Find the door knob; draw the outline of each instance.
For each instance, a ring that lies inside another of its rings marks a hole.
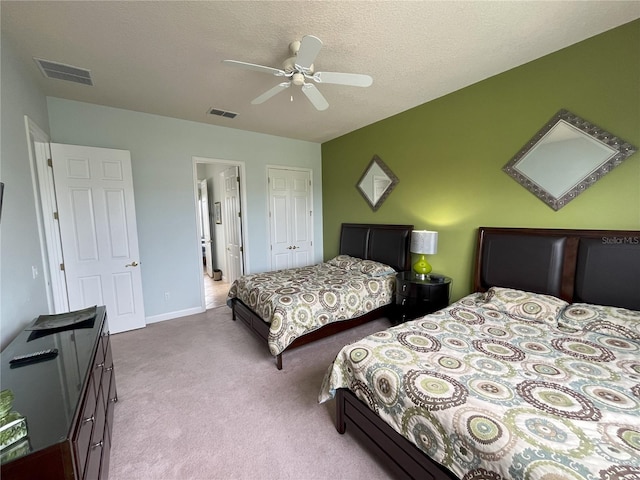
[[[131,263],[124,266],[126,267],[137,267],[139,264],[135,261],[134,261]]]

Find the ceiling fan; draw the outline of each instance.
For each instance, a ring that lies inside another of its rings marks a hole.
[[[315,72],[313,63],[323,44],[319,38],[311,35],[306,35],[299,41],[292,42],[289,46],[292,56],[285,60],[281,69],[232,60],[222,60],[225,64],[246,69],[270,74],[279,77],[284,77],[288,79],[265,92],[251,101],[252,104],[260,104],[293,85],[301,86],[302,91],[317,110],[326,110],[329,105],[326,99],[313,83],[308,83],[304,80],[311,80],[316,83],[321,83],[363,87],[369,87],[374,81],[369,75],[348,73],[326,72]]]

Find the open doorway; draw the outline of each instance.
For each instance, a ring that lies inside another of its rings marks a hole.
[[[244,239],[246,230],[245,219],[241,209],[246,202],[244,194],[244,163],[197,157],[193,157],[194,165],[194,187],[198,225],[198,253],[202,263],[202,309],[210,309],[225,305],[228,291],[232,282],[245,271],[245,264],[248,251]]]

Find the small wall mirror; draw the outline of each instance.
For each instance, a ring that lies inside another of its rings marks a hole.
[[[384,162],[375,154],[356,186],[365,199],[375,212],[388,196],[399,181],[398,179]]]
[[[620,139],[606,131],[565,110],[561,110],[502,168],[506,173],[556,211],[573,199],[636,151],[636,147]]]

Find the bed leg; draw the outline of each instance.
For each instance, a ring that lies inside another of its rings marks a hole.
[[[280,354],[275,357],[276,366],[278,370],[282,370],[282,354]]]
[[[344,404],[345,400],[344,398],[344,394],[342,390],[338,389],[336,393],[336,398],[335,396],[336,404],[336,428],[339,434],[344,434],[346,430],[346,424],[344,418]]]

